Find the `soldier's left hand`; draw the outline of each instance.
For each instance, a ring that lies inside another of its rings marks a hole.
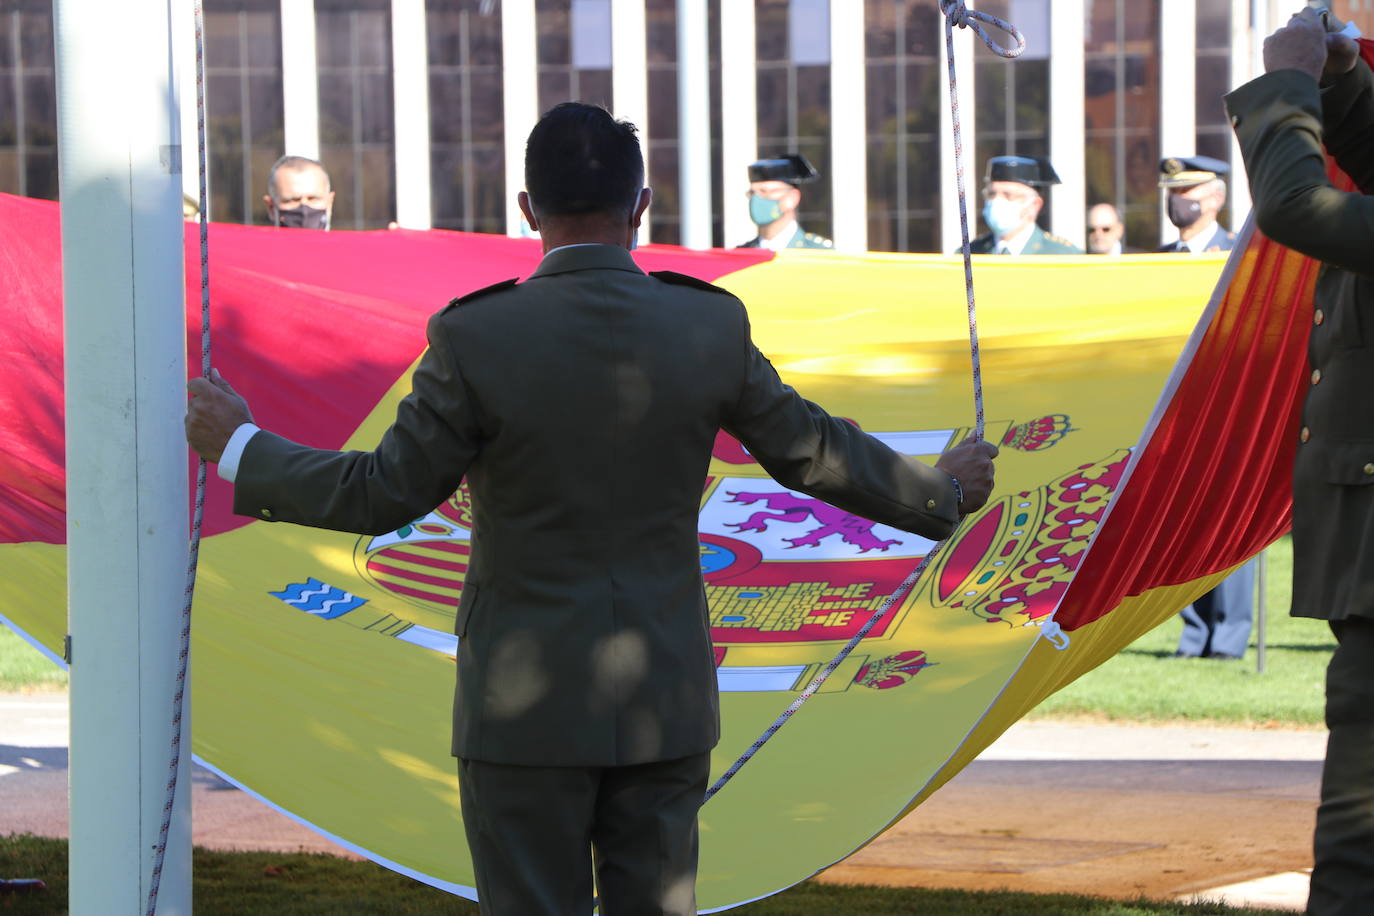
[[[1327,34],[1319,13],[1309,8],[1294,14],[1287,24],[1264,40],[1263,55],[1266,72],[1272,72],[1283,69],[1295,69],[1308,74],[1320,82],[1327,59]]]

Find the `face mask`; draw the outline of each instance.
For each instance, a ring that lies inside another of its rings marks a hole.
[[[297,208],[288,210],[276,209],[275,214],[275,224],[279,227],[328,230],[329,226],[329,215],[327,210],[314,208],[303,204]]]
[[[1201,213],[1201,207],[1200,202],[1177,194],[1171,194],[1167,201],[1167,217],[1175,227],[1182,229],[1190,226],[1199,220]]]
[[[749,205],[749,212],[751,220],[758,226],[764,226],[779,220],[783,215],[779,202],[776,200],[756,195],[750,198]]]
[[[1002,198],[995,198],[985,202],[982,212],[982,217],[986,225],[1000,238],[1004,237],[1022,227],[1024,220],[1023,213],[1024,205]]]

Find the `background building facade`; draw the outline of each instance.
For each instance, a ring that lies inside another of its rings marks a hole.
[[[336,228],[377,229],[389,224],[515,234],[522,228],[512,199],[520,188],[524,137],[541,110],[568,98],[600,103],[640,125],[655,199],[644,240],[695,245],[736,245],[754,235],[745,206],[746,164],[756,157],[801,151],[818,167],[822,179],[806,187],[800,222],[848,250],[949,251],[959,244],[942,22],[936,0],[205,0],[210,218],[264,224],[267,171],[284,151],[321,159],[334,179]],[[1295,9],[1265,0],[985,0],[977,5],[1018,25],[1030,41],[1026,54],[1013,62],[993,56],[965,31],[956,35],[967,179],[973,213],[985,158],[1000,154],[1048,155],[1065,181],[1052,192],[1041,222],[1081,245],[1086,206],[1105,200],[1123,212],[1131,244],[1148,249],[1172,238],[1155,182],[1161,156],[1204,154],[1239,164],[1220,97],[1256,73],[1261,39]],[[56,104],[51,5],[43,0],[0,0],[0,192],[57,198]],[[1374,0],[1335,0],[1332,10],[1374,35]],[[194,149],[193,71],[189,59],[182,71],[183,149]],[[1226,223],[1237,226],[1249,206],[1243,175],[1235,174]],[[194,195],[195,169],[187,168],[187,187]]]

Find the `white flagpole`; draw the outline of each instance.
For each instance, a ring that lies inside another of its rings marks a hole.
[[[71,636],[70,911],[75,916],[144,913],[162,817],[173,733],[171,721],[188,538],[187,455],[181,420],[186,402],[181,155],[168,0],[55,0],[55,14],[65,334],[69,628]],[[160,916],[191,913],[189,746],[187,742],[159,896]]]

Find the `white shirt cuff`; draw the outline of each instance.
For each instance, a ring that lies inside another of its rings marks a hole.
[[[245,422],[234,431],[224,449],[217,466],[217,472],[219,477],[231,483],[235,480],[243,452],[250,439],[261,429],[251,422]]]

